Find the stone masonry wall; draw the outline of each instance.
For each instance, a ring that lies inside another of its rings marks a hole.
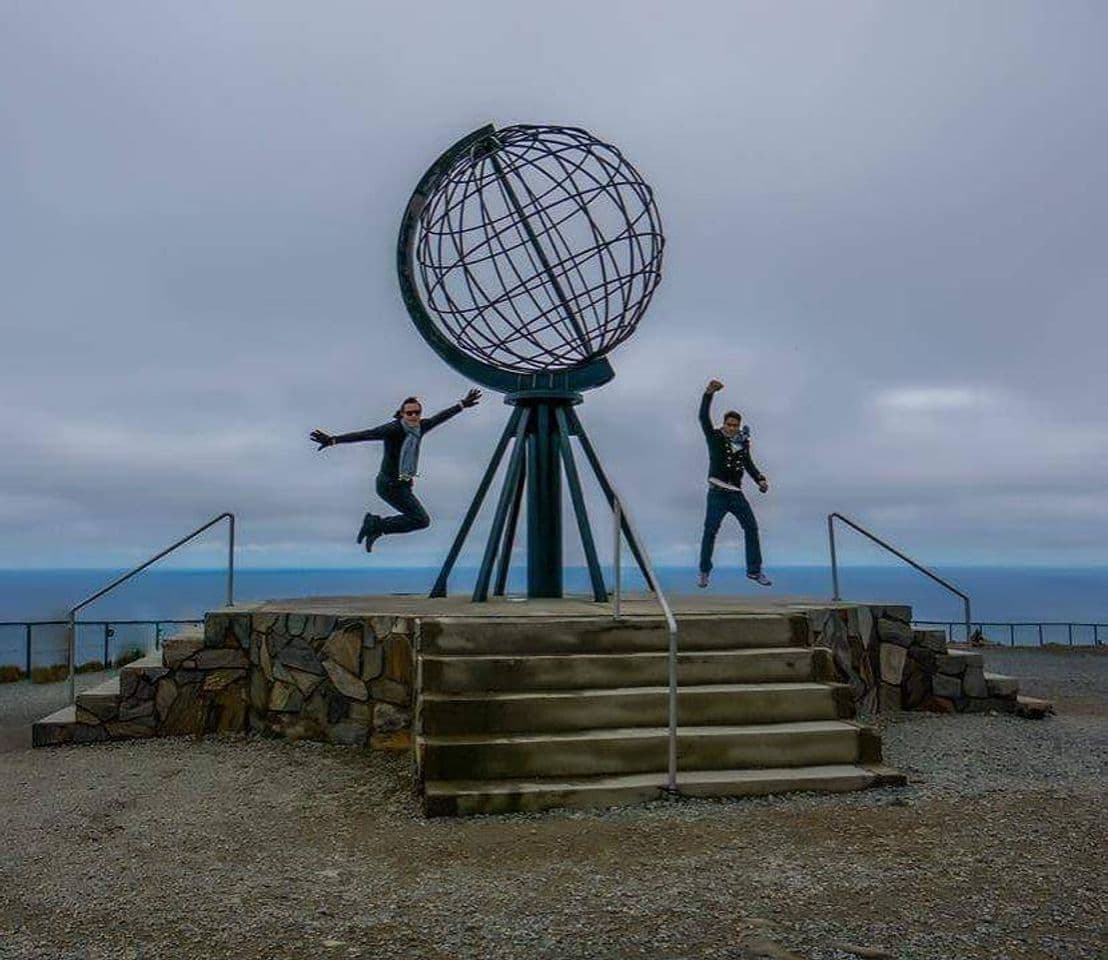
[[[286,737],[315,739],[340,744],[392,747],[405,743],[410,731],[414,692],[412,638],[415,625],[413,618],[385,616],[353,618],[256,612],[252,619],[249,646],[249,729]]]

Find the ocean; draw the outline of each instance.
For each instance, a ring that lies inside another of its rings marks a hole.
[[[1108,567],[1069,568],[953,566],[935,570],[972,597],[974,621],[1053,621],[1108,624]],[[226,573],[219,570],[172,570],[148,570],[80,613],[85,621],[199,619],[206,610],[223,605]],[[435,578],[437,568],[366,568],[348,569],[244,569],[236,571],[235,599],[241,601],[303,596],[409,593],[424,594]],[[103,570],[46,570],[38,571],[0,571],[0,621],[62,620],[68,608],[111,581],[119,572]],[[888,566],[841,566],[840,585],[844,599],[912,604],[916,620],[957,621],[963,617],[960,600],[911,569]],[[827,566],[782,566],[768,571],[775,581],[770,594],[830,598],[831,576]],[[36,627],[31,637],[34,665],[64,662],[64,633],[61,627]],[[149,647],[153,637],[153,627],[117,625],[109,638],[109,656],[133,646]],[[23,627],[0,627],[0,664],[24,664],[25,638]],[[765,590],[747,581],[740,571],[716,569],[711,591],[752,596]],[[104,627],[87,625],[78,630],[78,661],[103,658]],[[694,569],[663,566],[658,572],[667,593],[696,593]],[[466,593],[472,584],[476,570],[459,568],[451,580],[451,592]],[[585,569],[569,569],[566,576],[567,591],[585,593],[588,587]],[[1019,628],[1014,635],[1017,644],[1039,643],[1037,628]],[[1044,630],[1045,641],[1068,642],[1069,634],[1064,626]],[[1091,644],[1094,631],[1082,626],[1074,629],[1074,642]],[[625,589],[643,589],[642,580],[626,565]],[[1009,642],[1008,629],[991,628],[984,631],[992,638]],[[516,571],[508,592],[523,591],[522,571]],[[1100,642],[1108,642],[1108,627],[1100,629]]]

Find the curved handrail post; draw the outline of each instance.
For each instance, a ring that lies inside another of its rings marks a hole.
[[[67,620],[68,673],[67,680],[67,693],[70,704],[75,703],[76,615],[80,610],[130,579],[170,553],[187,543],[224,519],[229,520],[229,544],[227,590],[227,606],[233,606],[235,517],[232,512],[223,512],[141,564],[114,580],[109,584],[83,600],[68,611]]]
[[[891,553],[962,599],[964,607],[964,621],[966,633],[966,640],[968,644],[971,633],[971,601],[968,595],[852,520],[837,512],[831,512],[827,517],[833,585],[833,599],[839,602],[840,598],[833,520],[837,519]]]

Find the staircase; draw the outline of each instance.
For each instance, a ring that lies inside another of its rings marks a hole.
[[[563,621],[541,624],[523,619],[471,619],[424,624],[418,663],[417,770],[424,811],[429,817],[631,804],[659,798],[666,781],[668,741],[668,635],[660,619]],[[682,617],[678,666],[678,787],[681,794],[695,796],[745,796],[805,790],[842,791],[905,783],[903,775],[881,764],[880,737],[870,728],[855,722],[849,687],[835,682],[829,650],[801,643],[806,634],[788,615],[708,615]]]
[[[149,737],[164,733],[179,732],[158,724],[157,682],[185,656],[203,646],[202,627],[191,627],[164,641],[162,649],[123,666],[117,676],[105,680],[94,688],[77,693],[75,702],[34,723],[32,727],[32,742],[35,747],[70,743],[88,743],[112,740]]]

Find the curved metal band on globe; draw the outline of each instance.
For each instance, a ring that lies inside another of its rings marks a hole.
[[[664,240],[651,189],[617,149],[578,128],[522,125],[497,130],[490,124],[463,137],[436,160],[416,186],[402,220],[397,252],[398,275],[404,302],[418,330],[432,348],[462,375],[494,390],[510,394],[533,389],[581,391],[602,385],[615,375],[604,356],[634,333],[660,279]]]

